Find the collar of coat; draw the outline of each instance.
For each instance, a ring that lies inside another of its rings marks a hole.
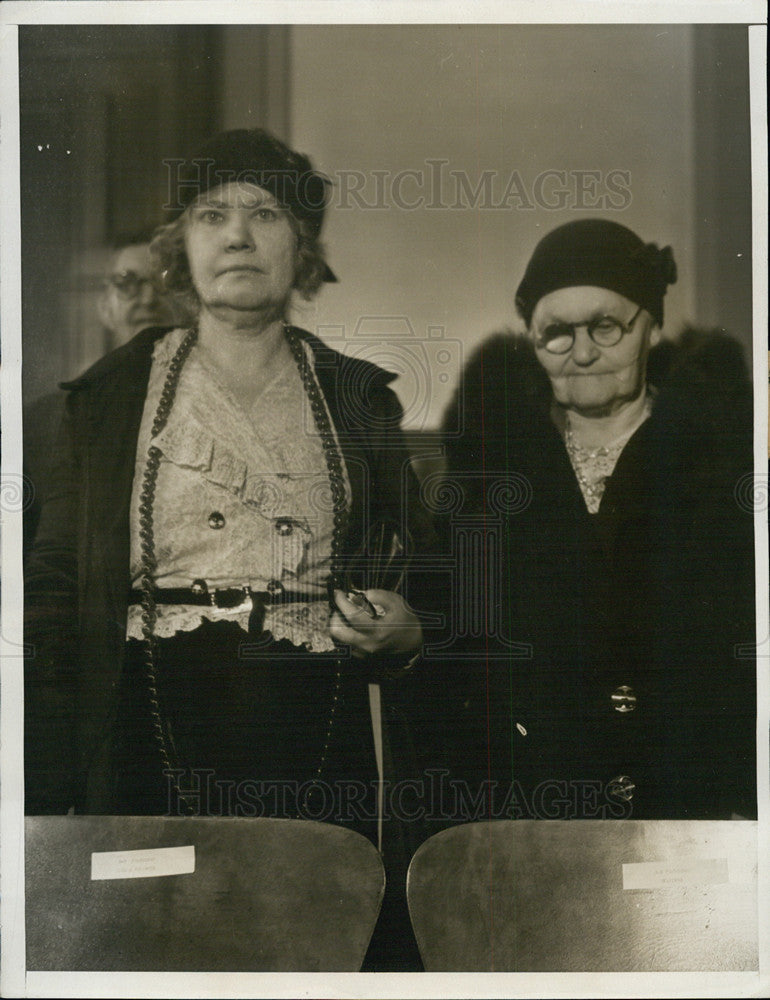
[[[752,468],[752,389],[741,345],[722,332],[689,327],[674,341],[666,340],[650,351],[647,380],[655,389],[655,401],[647,432],[657,461],[682,475],[735,477]],[[505,468],[528,455],[534,461],[554,435],[550,414],[553,398],[548,377],[536,358],[530,338],[503,332],[486,340],[470,357],[444,421],[449,469],[476,469],[483,449],[488,468]]]
[[[124,367],[149,366],[154,343],[174,328],[169,326],[146,328],[124,345],[107,354],[74,380],[61,383],[60,388],[67,390],[80,390],[111,377]],[[398,375],[381,368],[372,362],[343,354],[328,346],[316,336],[298,327],[291,328],[309,345],[314,355],[316,370],[320,379],[333,374],[335,380],[353,381],[357,384],[366,385],[376,384],[386,385],[393,381]]]

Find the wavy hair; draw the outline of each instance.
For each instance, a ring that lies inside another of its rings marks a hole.
[[[150,243],[150,250],[152,262],[162,280],[162,287],[178,301],[189,313],[196,314],[200,306],[200,301],[194,286],[185,247],[186,211],[172,222],[158,226]],[[323,282],[327,267],[323,246],[310,223],[305,220],[299,220],[289,212],[286,213],[297,236],[296,263],[293,287],[307,301],[314,296]]]

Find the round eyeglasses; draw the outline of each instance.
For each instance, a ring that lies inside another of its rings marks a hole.
[[[588,335],[597,346],[607,348],[617,345],[623,337],[632,330],[642,310],[641,305],[632,318],[626,323],[607,315],[599,316],[589,321],[578,323],[552,322],[536,333],[536,346],[554,354],[566,354],[571,350],[574,344],[577,329],[585,327]]]
[[[140,294],[145,285],[149,285],[158,294],[161,290],[158,280],[153,276],[142,275],[132,270],[127,270],[109,275],[108,282],[114,287],[121,298],[128,300],[137,298]]]

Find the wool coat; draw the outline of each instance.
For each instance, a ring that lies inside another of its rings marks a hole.
[[[49,483],[32,552],[25,568],[25,635],[29,648],[25,673],[25,800],[27,813],[78,811],[96,813],[109,810],[110,756],[125,658],[127,608],[131,583],[129,569],[130,538],[129,515],[136,449],[155,341],[168,330],[152,327],[101,360],[79,378],[63,387],[70,390]],[[316,374],[330,412],[347,469],[352,498],[342,556],[356,553],[369,526],[380,520],[401,524],[417,548],[427,543],[432,530],[427,516],[417,500],[417,487],[400,432],[401,405],[388,384],[395,376],[368,362],[342,355],[305,331],[295,331],[311,346]],[[361,668],[360,685],[369,679]]]
[[[469,362],[445,421],[448,462],[446,486],[462,498],[444,518],[445,548],[468,551],[469,526],[486,540],[475,583],[458,592],[456,621],[483,621],[484,628],[467,628],[434,694],[434,712],[423,724],[425,756],[463,791],[454,797],[454,821],[482,818],[725,818],[755,815],[755,668],[752,409],[751,386],[739,344],[721,333],[692,330],[652,350],[647,373],[654,399],[652,413],[623,449],[596,514],[589,514],[552,412],[552,388],[527,339],[502,333],[486,341]]]

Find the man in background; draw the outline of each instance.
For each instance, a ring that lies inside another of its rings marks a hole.
[[[97,312],[103,328],[103,349],[105,353],[127,342],[143,329],[152,326],[171,326],[184,322],[178,307],[159,285],[151,264],[150,249],[151,231],[134,233],[114,241],[105,258],[105,265],[97,303]],[[57,388],[26,406],[23,414],[24,428],[24,473],[30,486],[31,503],[24,513],[24,553],[25,559],[34,539],[51,463],[55,456],[57,435],[63,412],[65,393]]]
[[[114,244],[108,259],[104,281],[98,302],[99,317],[105,330],[105,352],[125,343],[146,327],[171,325],[178,321],[175,309],[167,295],[158,284],[152,268],[149,247],[151,233],[142,233]]]

